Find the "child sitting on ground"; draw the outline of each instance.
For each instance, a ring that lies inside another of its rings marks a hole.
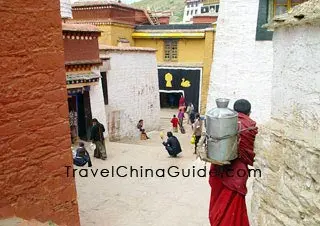
[[[173,132],[178,132],[178,125],[179,121],[177,117],[175,116],[177,115],[173,115],[173,119],[172,117],[171,121],[173,129]]]

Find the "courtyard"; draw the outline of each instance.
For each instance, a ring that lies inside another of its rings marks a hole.
[[[178,158],[170,158],[161,143],[160,131],[153,131],[148,133],[151,139],[143,141],[139,140],[127,142],[106,142],[108,158],[105,162],[99,159],[92,158],[93,171],[99,170],[95,178],[90,172],[87,177],[82,177],[76,172],[76,183],[78,196],[80,220],[82,226],[91,226],[95,225],[104,226],[132,226],[145,225],[160,226],[164,225],[187,226],[208,226],[208,211],[210,196],[210,188],[208,182],[208,172],[206,177],[200,177],[196,174],[194,178],[192,174],[205,167],[209,171],[210,165],[201,161],[193,154],[194,146],[190,144],[191,133],[191,126],[185,123],[186,134],[176,133],[182,147],[183,151]],[[133,177],[130,177],[130,167],[132,167],[140,172],[141,167],[144,169],[153,169],[154,173],[157,169],[163,169],[167,170],[172,166],[172,172],[180,172],[180,175],[176,177],[171,177],[166,173],[164,177],[150,176],[133,173]],[[161,130],[165,132],[171,129],[170,119],[176,110],[166,109],[161,111]],[[111,174],[112,168],[122,167],[119,173],[123,176],[126,172],[128,177],[119,177],[115,174],[113,178]],[[191,169],[191,174],[188,178],[181,175],[181,169]],[[109,177],[103,177],[99,174],[104,168],[110,171]],[[93,156],[93,151],[88,143],[86,144],[90,155]],[[249,180],[249,193],[247,197],[249,202],[251,191],[251,180]],[[248,211],[250,215],[250,205],[248,205]]]

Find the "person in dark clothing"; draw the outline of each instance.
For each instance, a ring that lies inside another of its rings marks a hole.
[[[180,143],[176,137],[174,136],[173,136],[172,132],[167,132],[167,138],[168,136],[167,142],[164,142],[162,143],[165,147],[168,152],[169,155],[173,157],[177,157],[177,153],[178,154],[182,151]]]
[[[195,121],[196,112],[193,110],[192,109],[189,115],[189,119],[191,123],[191,125],[193,125]]]
[[[87,151],[84,146],[84,143],[82,142],[79,143],[79,147],[76,151],[76,154],[73,160],[73,163],[78,166],[83,166],[88,163],[88,167],[92,167],[92,165],[89,153]]]
[[[95,145],[96,145],[96,149],[94,151],[94,157],[99,158],[103,159],[104,161],[107,157],[106,150],[104,142],[104,137],[103,132],[105,132],[105,130],[104,126],[100,123],[99,123],[97,119],[93,119],[92,122],[93,122],[93,126],[91,130],[91,138],[90,138]]]

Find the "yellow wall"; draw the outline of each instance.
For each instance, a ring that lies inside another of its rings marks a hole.
[[[203,62],[204,52],[205,52],[205,48],[204,43],[205,45],[205,39],[180,39],[178,43],[178,62],[195,63],[199,63]]]
[[[99,29],[103,31],[99,39],[99,44],[109,45],[116,46],[118,45],[118,41],[120,38],[124,38],[128,40],[129,41],[131,46],[134,46],[134,41],[132,38],[132,34],[134,30],[134,28],[130,26],[124,25],[120,25],[113,24],[109,25],[98,25]]]
[[[192,38],[188,39],[179,39],[178,44],[178,61],[173,63],[179,63],[180,66],[194,64],[199,64],[199,63],[203,65],[201,91],[201,108],[200,110],[201,114],[205,114],[206,110],[207,99],[209,87],[210,79],[211,68],[213,57],[214,39],[215,35],[214,31],[205,31],[205,39],[196,39]],[[158,49],[156,55],[158,64],[164,63],[164,39],[148,39],[136,38],[135,41],[135,46],[142,47],[146,47]]]
[[[159,39],[135,39],[135,46],[138,47],[144,47],[157,49],[156,55],[158,63],[162,61],[163,61],[164,57],[164,44],[163,40]]]
[[[208,95],[210,81],[211,67],[212,66],[214,49],[215,32],[211,31],[207,31],[206,33],[205,44],[205,49],[203,63],[203,74],[202,81],[201,100],[201,109],[200,111],[202,115],[206,112],[206,108]]]

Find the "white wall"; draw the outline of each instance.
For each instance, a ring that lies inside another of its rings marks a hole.
[[[71,4],[70,0],[60,0],[60,13],[62,18],[72,18],[72,13]]]
[[[263,126],[256,142],[256,160],[255,167],[261,170],[262,178],[256,178],[254,184],[254,193],[252,201],[254,225],[277,225],[304,226],[319,225],[320,221],[320,167],[319,163],[320,159],[320,68],[319,60],[320,52],[320,44],[319,40],[320,26],[307,25],[302,27],[281,28],[274,32],[274,65],[272,95],[272,120]]]
[[[190,22],[193,17],[193,16],[201,14],[201,7],[204,5],[199,1],[197,6],[196,7],[196,2],[193,3],[193,7],[191,7],[191,4],[188,8],[188,6],[186,3],[184,10],[183,22],[185,23],[186,22]],[[191,10],[193,10],[193,14],[191,16]],[[189,11],[189,13],[187,16],[187,11]],[[195,10],[197,10],[197,13],[195,13]],[[188,3],[190,4],[192,3]]]
[[[216,106],[215,99],[219,97],[224,97],[232,99],[229,105],[232,109],[235,100],[241,98],[248,99],[252,105],[252,116],[258,123],[262,123],[266,121],[270,118],[271,106],[271,79],[273,63],[272,50],[272,41],[255,41],[258,12],[259,0],[221,0],[216,34],[214,56],[212,67],[208,99],[207,110]]]
[[[119,132],[120,138],[132,138],[137,137],[137,124],[140,119],[143,119],[145,124],[145,129],[148,131],[159,129],[160,111],[159,89],[156,56],[154,52],[126,52],[110,52],[110,69],[107,73],[108,90],[109,104],[107,108],[110,120],[110,115],[112,111],[120,111],[120,122],[109,122],[109,127],[112,123],[116,127],[120,125]]]
[[[108,129],[107,123],[105,107],[103,94],[102,85],[101,79],[99,79],[99,83],[96,85],[94,85],[90,86],[90,93],[89,91],[90,98],[91,110],[92,114],[92,118],[97,118],[99,122],[103,124],[106,130],[106,131],[104,134],[106,138],[108,136],[108,132],[107,127]],[[94,68],[96,69],[93,69],[93,72],[100,75],[100,72],[98,68]]]
[[[304,26],[302,27],[291,28],[276,30],[274,37],[274,57],[275,61],[274,66],[272,110],[272,117],[276,118],[280,118],[291,123],[299,127],[319,128],[320,124],[320,58],[320,44],[319,40],[320,26]]]

